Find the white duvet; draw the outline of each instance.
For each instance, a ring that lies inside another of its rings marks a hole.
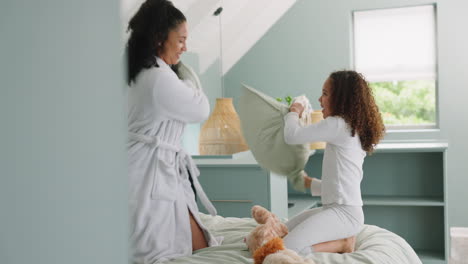
[[[340,263],[353,264],[420,264],[422,263],[414,251],[404,239],[397,235],[387,230],[371,225],[365,225],[364,229],[358,234],[356,241],[356,252],[346,254],[326,253],[314,253],[306,257],[313,259],[318,264],[336,264]],[[204,264],[239,263],[253,263],[252,257],[246,246],[243,242],[243,238],[257,225],[252,218],[237,218],[206,215],[201,213],[200,218],[207,228],[212,231],[215,236],[223,236],[224,240],[221,246],[207,248],[195,251],[193,255],[189,257],[184,257],[169,261],[164,262],[164,264],[179,264],[183,263]]]

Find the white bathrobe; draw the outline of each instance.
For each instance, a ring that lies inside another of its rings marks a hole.
[[[186,123],[201,122],[209,116],[209,103],[205,95],[189,86],[187,82],[181,81],[168,65],[162,60],[157,58],[158,67],[142,70],[128,91],[128,115],[129,137],[128,153],[129,159],[129,200],[131,257],[131,262],[149,264],[159,262],[169,259],[192,254],[192,241],[189,214],[189,210],[202,229],[209,245],[214,246],[220,244],[220,239],[215,239],[207,230],[200,221],[193,191],[188,177],[191,175],[198,197],[212,215],[216,215],[216,210],[207,198],[197,179],[199,172],[191,157],[181,147],[182,136]]]

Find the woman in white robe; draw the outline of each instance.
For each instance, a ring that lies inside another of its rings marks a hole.
[[[131,258],[131,263],[155,263],[182,256],[191,255],[193,251],[204,247],[217,245],[221,242],[212,236],[200,221],[194,190],[203,204],[211,214],[215,215],[216,211],[205,195],[197,179],[199,172],[190,156],[180,147],[185,123],[200,122],[206,119],[209,113],[209,103],[204,93],[192,88],[188,83],[180,80],[170,66],[178,63],[181,54],[186,51],[187,26],[185,16],[168,1],[162,0],[146,0],[129,23],[130,37],[127,44],[128,74],[128,82],[130,86],[128,94],[128,115],[129,137],[128,153],[129,159],[129,198]]]

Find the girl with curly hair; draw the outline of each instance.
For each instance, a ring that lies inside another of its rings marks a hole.
[[[300,103],[291,104],[290,111],[285,117],[285,127],[284,131],[285,141],[289,144],[301,144],[310,142],[323,141],[327,142],[323,159],[321,180],[304,175],[305,187],[310,188],[312,196],[320,196],[323,206],[306,211],[290,219],[286,224],[290,233],[284,237],[285,246],[303,255],[313,252],[327,252],[342,253],[354,251],[355,236],[360,232],[364,224],[363,204],[361,196],[360,185],[363,175],[363,164],[366,153],[371,154],[378,143],[384,136],[385,128],[371,89],[362,75],[354,71],[338,71],[330,74],[324,83],[319,101],[322,108],[324,120],[308,126],[303,127],[299,125],[299,120],[304,108]]]
[[[182,134],[187,123],[197,123],[207,119],[209,112],[209,102],[203,91],[195,89],[191,83],[181,80],[171,67],[179,63],[181,55],[187,50],[186,41],[188,34],[186,18],[169,0],[146,0],[129,22],[130,34],[126,49],[127,55],[128,85],[128,118],[129,140],[128,144],[129,176],[129,198],[131,263],[149,264],[192,254],[193,251],[210,246],[219,245],[220,239],[214,237],[201,222],[195,195],[212,215],[216,215],[216,210],[206,196],[198,180],[199,171],[191,157],[182,147]]]

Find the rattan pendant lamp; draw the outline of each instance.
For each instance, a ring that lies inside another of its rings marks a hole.
[[[232,98],[216,98],[216,104],[212,113],[207,121],[203,125],[200,133],[199,144],[199,151],[201,155],[227,155],[248,150],[248,147],[242,135],[240,124],[240,120],[233,104]]]
[[[323,114],[321,110],[316,110],[311,113],[311,122],[312,124],[317,123],[323,120]],[[310,149],[325,149],[326,145],[326,142],[312,142],[310,145]]]
[[[221,83],[222,97],[216,99],[216,103],[213,111],[206,122],[202,126],[199,137],[199,153],[202,155],[228,155],[239,152],[245,151],[249,149],[242,135],[239,117],[234,107],[232,98],[224,98],[224,81],[222,65],[222,59],[221,61]],[[221,15],[222,6],[214,12],[213,16],[219,16],[220,28],[220,35],[221,59],[222,57]]]

